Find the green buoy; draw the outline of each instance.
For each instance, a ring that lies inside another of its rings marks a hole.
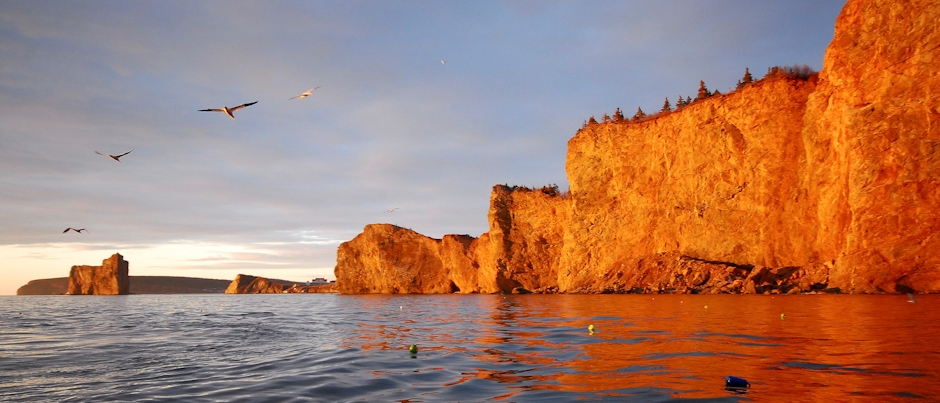
[[[418,350],[417,346],[414,344],[412,344],[409,348],[409,352],[412,354],[417,354]]]

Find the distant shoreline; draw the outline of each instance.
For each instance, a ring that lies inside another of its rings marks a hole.
[[[231,280],[168,276],[130,276],[130,294],[186,294],[209,293],[223,293],[231,282]],[[18,289],[16,295],[65,295],[68,290],[68,277],[53,278],[32,280]]]

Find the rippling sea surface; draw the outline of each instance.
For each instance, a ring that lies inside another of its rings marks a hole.
[[[196,402],[379,401],[386,402],[489,401],[524,402],[592,400],[629,401],[940,401],[940,295],[920,295],[916,304],[898,295],[803,295],[781,296],[739,295],[509,295],[361,296],[292,294],[288,295],[216,295],[32,296],[0,297],[0,401],[177,401]],[[730,375],[746,378],[752,386],[745,391],[726,391],[723,378]],[[409,353],[410,344],[418,345],[418,353]]]

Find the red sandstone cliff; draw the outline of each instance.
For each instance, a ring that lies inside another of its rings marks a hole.
[[[69,277],[67,295],[129,295],[129,263],[123,260],[122,255],[116,253],[109,258],[102,261],[102,266],[72,266]]]
[[[940,4],[932,1],[851,0],[843,9],[818,79],[803,80],[781,77],[758,81],[731,93],[696,102],[676,112],[638,123],[607,123],[587,126],[569,141],[566,168],[572,192],[564,198],[547,188],[536,190],[495,187],[491,199],[489,231],[478,238],[436,240],[393,226],[367,226],[363,234],[340,246],[335,272],[341,293],[504,292],[520,289],[568,292],[789,292],[837,288],[849,292],[940,291],[940,185],[940,33],[934,28],[940,19]]]

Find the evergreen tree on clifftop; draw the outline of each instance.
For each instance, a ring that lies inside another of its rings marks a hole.
[[[670,112],[672,109],[672,107],[667,97],[665,100],[665,101],[661,110],[661,112]]]
[[[646,117],[646,115],[642,110],[642,109],[638,107],[638,111],[637,112],[634,116],[633,119],[634,121],[638,121]]]
[[[746,85],[752,82],[753,82],[753,78],[749,72],[749,68],[746,68],[744,77],[740,80],[738,82],[736,88],[740,89],[741,88]]]
[[[711,96],[711,93],[710,93],[705,85],[703,80],[700,80],[700,87],[698,91],[697,98],[696,96],[695,101],[697,101],[705,99]]]
[[[620,108],[617,108],[614,114],[613,118],[614,122],[622,122],[626,119],[625,118]]]

